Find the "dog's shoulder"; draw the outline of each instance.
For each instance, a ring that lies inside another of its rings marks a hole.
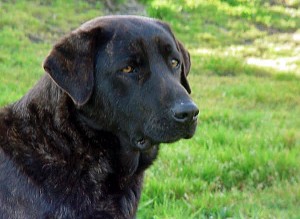
[[[13,119],[13,114],[11,108],[12,107],[6,106],[8,107],[0,108],[0,138],[6,135],[7,125],[8,127],[11,123],[12,125]]]
[[[0,111],[0,148],[4,149],[5,147],[9,147],[9,143],[10,144],[14,141],[10,138],[12,137],[10,130],[15,130],[13,127],[15,124],[16,119],[12,109],[12,106],[6,106],[8,107],[1,108]]]
[[[21,170],[17,167],[12,159],[4,153],[4,152],[0,147],[0,218],[13,218],[17,219],[26,218],[43,218],[45,213],[50,211],[50,205],[47,205],[43,196],[33,182],[24,175]]]

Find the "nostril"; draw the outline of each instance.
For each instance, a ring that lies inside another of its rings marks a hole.
[[[199,113],[199,109],[197,109],[194,114],[193,116],[193,120],[196,120],[198,117]]]
[[[175,115],[174,116],[178,119],[182,119],[182,120],[188,117],[188,113],[175,113]]]

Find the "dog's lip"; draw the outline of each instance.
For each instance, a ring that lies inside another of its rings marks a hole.
[[[152,144],[151,140],[149,138],[140,136],[141,137],[138,137],[133,140],[134,144],[134,146],[137,148],[135,149],[142,150],[149,150],[147,149],[151,148]]]
[[[181,130],[180,134],[174,136],[170,135],[167,134],[162,136],[147,132],[143,131],[137,132],[138,134],[133,135],[131,139],[131,145],[137,150],[142,151],[146,151],[150,149],[155,145],[162,143],[172,143],[177,141],[181,139],[189,139],[193,137],[195,133],[197,125],[197,119],[193,120],[190,125],[179,127],[181,128],[176,130]]]

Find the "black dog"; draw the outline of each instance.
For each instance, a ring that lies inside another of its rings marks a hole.
[[[47,72],[32,90],[19,101],[0,110],[0,219],[49,218],[67,219],[82,218],[134,218],[140,196],[144,171],[157,156],[159,144],[173,142],[182,138],[191,138],[195,132],[198,110],[189,97],[190,88],[186,78],[190,68],[189,54],[175,38],[167,24],[148,18],[129,16],[112,16],[94,19],[84,24],[57,43],[44,62],[44,68]]]

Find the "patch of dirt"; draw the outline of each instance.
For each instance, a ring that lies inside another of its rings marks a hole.
[[[258,23],[256,23],[255,26],[258,30],[262,31],[266,31],[268,34],[269,35],[277,34],[278,33],[295,33],[297,30],[297,28],[292,28],[285,30],[284,30],[277,28],[271,27],[267,27],[266,25]]]
[[[108,15],[110,14],[123,15],[139,15],[146,16],[147,14],[145,7],[145,6],[139,3],[135,0],[127,0],[123,3],[118,3],[117,0],[105,0],[105,8],[104,13]]]
[[[35,43],[39,43],[43,42],[43,40],[39,35],[35,34],[33,34],[29,33],[28,35],[27,33],[27,36],[31,42]]]

